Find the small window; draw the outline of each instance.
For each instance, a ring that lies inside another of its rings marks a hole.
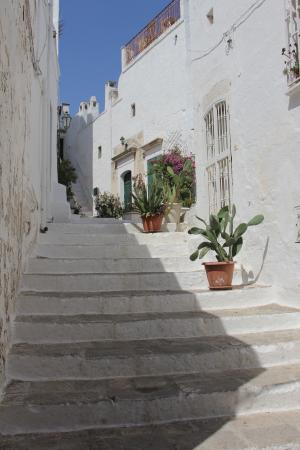
[[[207,18],[210,24],[212,25],[214,22],[214,11],[212,7],[207,14]]]
[[[85,110],[89,109],[88,108],[88,107],[85,103]]]
[[[97,104],[95,100],[93,103],[93,107],[96,107]]]
[[[98,158],[99,160],[102,156],[102,146],[98,146]]]
[[[131,106],[131,116],[134,117],[136,116],[136,106],[134,102]]]

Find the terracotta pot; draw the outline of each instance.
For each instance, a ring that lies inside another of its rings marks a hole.
[[[232,289],[232,283],[234,268],[235,263],[231,261],[229,262],[212,262],[202,263],[205,267],[206,272],[209,284],[209,288],[212,290],[227,290]]]
[[[145,217],[142,217],[143,226],[144,228],[144,232],[149,233],[159,232],[161,228],[163,218],[163,214],[158,215]]]

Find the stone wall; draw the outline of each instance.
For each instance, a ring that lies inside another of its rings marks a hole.
[[[52,214],[47,209],[50,202],[50,189],[46,186],[42,186],[42,178],[46,174],[51,184],[51,166],[49,157],[46,164],[46,152],[53,152],[48,143],[49,134],[56,134],[56,115],[57,85],[56,73],[53,66],[53,74],[52,93],[47,81],[49,60],[57,57],[55,39],[53,39],[53,30],[49,28],[47,21],[51,15],[51,9],[43,1],[28,0],[0,1],[0,351],[1,365],[0,370],[2,382],[6,355],[9,344],[9,326],[13,316],[19,281],[27,257],[37,237],[42,216]],[[44,111],[52,111],[48,106],[52,99],[53,118],[46,119]],[[41,55],[38,65],[35,65],[35,58]],[[45,47],[41,54],[43,43]],[[48,125],[52,122],[52,128]]]

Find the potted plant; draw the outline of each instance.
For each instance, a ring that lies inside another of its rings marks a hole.
[[[294,45],[290,44],[289,45],[288,49],[284,48],[282,48],[282,54],[285,58],[284,62],[285,66],[283,71],[284,75],[286,75],[288,79],[288,83],[298,82],[300,73],[299,70],[299,62],[298,47],[297,43],[292,44]]]
[[[123,208],[119,197],[113,194],[108,192],[98,193],[95,197],[95,209],[97,210],[97,214],[99,218],[115,218],[117,219],[121,217],[123,213]]]
[[[178,228],[182,206],[189,207],[191,206],[195,199],[195,163],[192,155],[188,156],[183,153],[180,148],[176,147],[176,146],[163,154],[155,160],[149,173],[150,175],[154,175],[163,183],[166,198],[167,206],[165,213],[167,223],[176,223],[176,230]]]
[[[192,172],[192,163],[190,159],[186,159],[184,163],[183,168],[177,175],[174,170],[171,166],[167,166],[167,170],[169,177],[169,181],[167,183],[166,189],[168,201],[168,206],[166,210],[167,216],[167,222],[176,222],[176,230],[178,231],[179,228],[180,216],[182,208],[182,197],[181,195],[186,181],[187,173]]]
[[[199,245],[197,249],[190,257],[192,261],[203,258],[210,250],[215,252],[217,261],[213,262],[204,262],[203,264],[205,267],[210,289],[215,290],[232,289],[232,282],[234,267],[234,259],[241,249],[243,244],[243,237],[249,226],[253,226],[262,223],[264,219],[264,215],[258,215],[254,217],[247,223],[241,223],[234,229],[234,218],[236,214],[236,208],[234,204],[230,212],[228,206],[221,208],[217,215],[210,214],[209,223],[198,217],[196,218],[204,224],[205,228],[200,228],[194,227],[189,230],[189,234],[202,235],[206,240]]]
[[[133,201],[133,209],[139,213],[143,222],[144,232],[148,233],[152,233],[160,231],[164,213],[165,207],[164,191],[162,185],[154,179],[153,183],[148,193],[142,175],[139,175],[134,182],[132,195]]]

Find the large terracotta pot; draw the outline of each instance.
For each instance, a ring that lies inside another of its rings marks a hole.
[[[227,290],[232,289],[232,283],[234,268],[235,263],[231,261],[229,262],[207,262],[202,264],[206,267],[205,268],[209,284],[209,288],[212,290]]]
[[[143,226],[144,228],[144,232],[148,233],[152,233],[159,232],[161,228],[163,218],[163,214],[159,214],[159,215],[144,217],[142,217]]]

